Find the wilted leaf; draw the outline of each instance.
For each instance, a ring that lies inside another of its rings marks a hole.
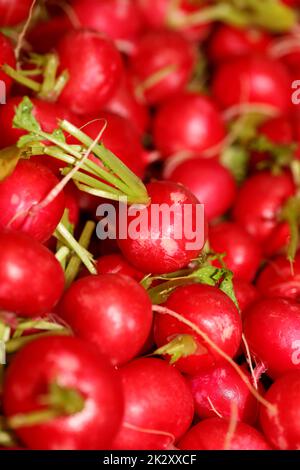
[[[13,146],[0,150],[0,181],[2,181],[10,175],[14,170],[18,162],[21,157],[21,151],[15,146]]]

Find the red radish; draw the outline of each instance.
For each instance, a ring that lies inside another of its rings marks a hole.
[[[234,278],[233,281],[234,290],[235,294],[240,310],[242,314],[251,304],[255,302],[260,298],[260,294],[258,290],[253,285],[246,281],[242,279]]]
[[[44,21],[40,21],[33,26],[28,32],[26,38],[30,44],[33,48],[36,53],[44,54],[50,52],[55,48],[63,36],[75,26],[67,15],[62,16],[56,16],[51,18]]]
[[[261,30],[248,28],[246,30],[223,24],[218,29],[213,35],[209,45],[209,55],[212,61],[217,63],[222,62],[256,53],[266,53],[271,42],[271,37],[265,32]]]
[[[176,96],[169,100],[160,107],[154,121],[154,141],[157,148],[161,153],[164,158],[182,151],[188,151],[196,153],[200,156],[206,150],[216,147],[221,144],[225,137],[225,130],[220,113],[212,101],[203,95],[196,93],[185,93]],[[218,148],[216,148],[216,156],[218,152]]]
[[[262,295],[268,297],[280,297],[296,301],[300,301],[300,253],[298,253],[293,264],[293,271],[291,268],[291,264],[286,258],[286,256],[279,256],[269,261],[264,269],[260,274],[256,286]]]
[[[209,239],[211,248],[218,253],[226,253],[224,260],[228,268],[234,273],[235,277],[246,281],[251,282],[255,276],[260,264],[262,257],[261,249],[255,240],[241,227],[235,223],[231,222],[223,222],[211,227],[209,233]],[[214,263],[219,266],[218,262]]]
[[[293,143],[294,139],[292,124],[288,118],[282,117],[277,117],[269,120],[262,124],[258,130],[259,134],[267,138],[272,144],[285,145],[290,145]],[[257,169],[257,165],[261,162],[269,158],[268,152],[261,152],[255,151],[251,153],[251,159],[250,163],[253,169]]]
[[[285,114],[289,111],[291,104],[291,81],[287,71],[282,64],[264,56],[254,56],[250,57],[240,58],[225,63],[221,65],[214,76],[213,85],[213,94],[219,104],[225,109],[231,107],[249,103],[253,105],[264,105],[269,106],[281,114]]]
[[[64,296],[59,309],[61,317],[70,325],[76,336],[93,343],[99,351],[109,357],[113,365],[124,364],[137,356],[149,336],[152,323],[152,308],[150,300],[145,290],[135,281],[129,277],[116,274],[97,275],[83,278],[72,284]]]
[[[4,388],[4,408],[6,417],[12,417],[19,414],[28,414],[47,409],[45,402],[48,397],[48,409],[58,412],[58,416],[42,423],[18,427],[16,433],[29,449],[38,450],[94,450],[105,449],[109,446],[121,423],[123,408],[123,399],[121,386],[118,376],[106,359],[97,353],[85,343],[76,338],[57,336],[38,339],[25,346],[14,358],[7,371]],[[53,391],[53,386],[57,386],[59,391]]]
[[[80,210],[78,201],[74,189],[73,190],[74,185],[69,183],[65,188],[64,190],[65,196],[65,204],[66,208],[68,211],[68,218],[70,222],[74,227],[78,224],[80,216]],[[75,189],[77,189],[76,186]]]
[[[201,251],[205,242],[206,229],[200,205],[195,196],[184,187],[171,182],[152,182],[147,185],[147,189],[151,202],[147,207],[143,206],[137,211],[137,218],[141,217],[144,221],[132,236],[130,232],[131,224],[136,224],[136,216],[129,210],[125,237],[119,238],[118,243],[123,254],[134,267],[145,273],[161,274],[175,271],[187,266],[189,262],[197,257]],[[184,230],[179,230],[178,222],[179,218],[185,223]],[[163,221],[157,213],[161,210]],[[170,217],[167,221],[168,212]]]
[[[289,300],[278,298],[271,298],[257,302],[253,305],[245,312],[244,327],[244,332],[251,352],[253,356],[264,363],[267,368],[267,372],[272,378],[276,378],[291,370],[300,369],[300,304]]]
[[[137,281],[141,281],[144,276],[144,274],[138,271],[132,266],[128,263],[126,259],[120,254],[116,253],[116,254],[105,255],[100,257],[97,261],[96,265],[98,274],[118,274],[125,275]]]
[[[270,402],[275,405],[277,409],[277,413],[273,415],[265,408],[261,408],[260,421],[263,430],[265,434],[274,447],[281,450],[299,450],[300,444],[300,432],[299,428],[300,406],[300,371],[293,371],[281,377],[271,386],[266,395],[266,399]]]
[[[230,208],[233,204],[236,194],[236,185],[233,177],[229,171],[219,163],[213,159],[194,158],[187,159],[180,163],[169,171],[167,166],[165,175],[166,179],[180,183],[187,187],[204,205],[205,209],[205,214],[208,221],[217,217],[224,215]],[[172,168],[172,157],[169,164]],[[221,191],[222,197],[219,196]]]
[[[147,107],[143,104],[137,100],[131,82],[130,76],[124,75],[118,89],[111,99],[106,103],[105,108],[106,110],[119,115],[129,120],[136,128],[141,135],[147,130],[149,123],[149,115]]]
[[[273,174],[267,171],[263,171],[247,179],[243,185],[237,198],[233,213],[235,221],[245,228],[246,231],[267,248],[270,242],[274,243],[274,239],[278,234],[280,223],[280,213],[288,199],[295,194],[295,186],[290,174],[286,172],[279,174]]]
[[[139,34],[142,27],[141,15],[133,0],[76,0],[72,5],[73,11],[81,27],[103,33],[114,40],[119,39],[131,41]]]
[[[130,64],[134,73],[138,80],[141,91],[146,100],[150,104],[157,104],[168,98],[178,92],[183,91],[188,82],[191,77],[196,60],[196,50],[193,45],[182,37],[178,32],[164,31],[154,31],[146,33],[138,42],[134,53],[131,57]],[[153,84],[150,82],[154,80]]]
[[[146,159],[143,148],[140,141],[140,135],[130,121],[113,113],[103,112],[97,114],[97,121],[88,122],[82,129],[87,135],[95,140],[103,128],[105,121],[107,124],[100,141],[116,155],[133,171],[140,177],[143,178],[145,171],[146,163]],[[99,163],[99,159],[98,159],[92,155],[89,157],[97,163]],[[69,142],[75,143],[75,139],[71,138]],[[89,121],[86,117],[85,122]]]
[[[191,428],[188,432],[181,440],[178,445],[180,450],[224,450],[226,447],[226,441],[229,440],[228,450],[271,450],[271,448],[262,434],[252,427],[244,423],[238,423],[231,439],[228,439],[230,422],[220,418],[212,418],[203,421]]]
[[[64,36],[58,45],[57,50],[59,57],[61,70],[68,70],[70,77],[59,98],[59,102],[75,113],[81,115],[86,115],[96,113],[112,97],[117,87],[121,74],[122,66],[120,54],[115,47],[112,42],[99,33],[87,30],[71,31]]]
[[[38,120],[44,132],[52,133],[58,126],[58,119],[65,119],[76,125],[79,121],[70,110],[56,103],[45,102],[39,99],[31,98],[31,102],[33,103],[33,116]],[[19,105],[23,98],[21,97],[13,97],[7,101],[6,105],[0,106],[0,127],[2,131],[0,137],[0,146],[3,147],[14,145],[20,137],[26,133],[26,132],[13,127],[13,120],[17,106]]]
[[[205,370],[193,377],[189,380],[194,398],[195,402],[195,410],[198,416],[203,419],[215,417],[217,412],[221,418],[230,419],[232,412],[232,402],[237,406],[238,420],[250,424],[254,424],[257,418],[258,404],[256,400],[245,383],[230,364],[224,363]],[[251,375],[247,374],[247,375],[251,382]]]
[[[33,0],[0,0],[0,27],[14,26],[22,22],[27,19]]]
[[[10,228],[24,232],[30,235],[37,240],[43,242],[47,241],[52,235],[58,224],[63,214],[65,207],[65,200],[64,195],[61,191],[47,206],[35,210],[35,206],[42,202],[59,181],[57,179],[50,170],[42,165],[21,159],[17,165],[13,173],[0,183],[0,228]]]
[[[194,411],[193,399],[186,381],[178,371],[162,360],[150,358],[144,358],[133,361],[119,370],[122,379],[125,401],[125,411],[123,424],[113,443],[113,449],[124,450],[159,450],[166,449],[182,436],[191,425]]]
[[[171,21],[170,13],[174,13],[172,10],[172,2],[169,0],[137,0],[138,5],[142,13],[145,22],[150,29],[164,29],[167,27],[180,31],[187,39],[194,41],[201,41],[205,39],[209,33],[210,29],[210,25],[207,23],[202,23],[192,27],[187,24],[185,26],[184,22],[177,24]],[[179,0],[179,2],[174,2],[173,4],[175,9],[179,4],[179,15],[185,17],[200,10],[198,9],[204,7],[203,1],[200,6],[199,2],[192,2],[189,0]]]
[[[181,314],[184,318],[192,322],[201,330],[209,336],[212,341],[230,357],[234,357],[238,350],[241,342],[242,329],[241,320],[237,309],[229,297],[216,287],[199,284],[192,284],[187,286],[177,288],[169,297],[165,305],[169,309]],[[154,333],[155,341],[158,347],[165,345],[179,335],[187,334],[193,336],[197,346],[197,351],[193,354],[178,360],[175,365],[182,371],[191,375],[195,375],[207,368],[224,361],[216,351],[211,346],[207,344],[189,327],[177,320],[166,314],[157,314],[155,319],[154,328]]]
[[[64,274],[60,265],[54,256],[49,250],[27,235],[22,233],[3,229],[0,233],[0,309],[16,313],[25,317],[38,316],[50,313],[59,300],[63,292],[64,286]]]
[[[5,64],[7,64],[14,68],[16,64],[15,54],[11,43],[7,37],[0,33],[0,83],[5,83],[5,94],[6,94],[5,98],[7,97],[10,91],[12,83],[12,79],[1,70],[1,67]],[[1,94],[0,101],[3,106],[4,98]],[[0,10],[1,8],[1,0],[0,2]]]

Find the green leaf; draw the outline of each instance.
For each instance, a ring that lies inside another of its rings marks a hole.
[[[21,152],[17,147],[13,146],[0,150],[0,181],[2,181],[10,175],[14,170],[18,162],[21,157]]]
[[[33,105],[31,101],[28,97],[24,97],[20,104],[17,106],[15,115],[13,121],[13,127],[25,130],[29,132],[38,133],[41,129],[40,125],[34,117],[32,113],[33,109]]]

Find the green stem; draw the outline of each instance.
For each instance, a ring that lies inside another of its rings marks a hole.
[[[37,93],[41,90],[40,89],[41,85],[37,82],[23,75],[21,72],[17,71],[11,67],[7,64],[2,65],[2,70],[10,77],[15,81],[21,84]]]
[[[56,54],[48,54],[46,57],[46,62],[44,70],[44,79],[40,90],[39,95],[42,99],[46,99],[50,96],[55,85],[57,71],[59,64],[58,58]]]
[[[61,325],[56,323],[52,323],[44,320],[30,320],[28,321],[24,321],[19,324],[15,331],[13,335],[13,339],[21,337],[24,331],[34,329],[50,331],[61,331],[66,329]]]
[[[138,85],[136,91],[139,95],[143,96],[143,93],[150,88],[151,88],[158,84],[172,73],[176,71],[178,67],[176,64],[170,64],[158,70],[148,77],[147,76],[146,80]]]
[[[9,340],[6,344],[6,351],[8,354],[12,354],[18,351],[19,350],[24,346],[34,340],[39,338],[56,335],[54,336],[61,335],[70,335],[70,331],[65,328],[64,329],[56,330],[52,332],[51,331],[43,333],[39,333],[31,335],[19,337],[20,338],[13,338]]]
[[[59,223],[56,229],[56,231],[58,234],[66,243],[77,255],[81,259],[83,263],[91,274],[97,274],[97,271],[94,265],[92,257],[87,250],[80,246],[80,245],[70,233],[62,223]]]
[[[61,265],[63,269],[65,269],[66,263],[66,261],[70,253],[69,247],[63,246],[59,248],[59,249],[55,255],[56,259],[58,260]]]
[[[73,255],[70,260],[67,266],[65,273],[66,283],[66,287],[69,287],[76,278],[79,272],[81,264],[81,260],[77,255]],[[91,239],[95,229],[96,224],[92,221],[88,221],[85,226],[79,239],[79,243],[83,248],[88,249]]]
[[[96,144],[92,152],[102,161],[104,165],[112,170],[114,174],[118,176],[135,195],[139,196],[139,202],[143,201],[145,204],[149,204],[149,198],[145,187],[141,180],[120,160],[111,152],[102,145]],[[75,126],[65,120],[60,123],[60,128],[74,137],[88,148],[93,144],[93,140]]]
[[[73,175],[72,179],[81,183],[85,183],[86,185],[90,186],[94,189],[98,189],[104,191],[109,195],[111,193],[117,195],[119,198],[124,195],[122,192],[102,182],[97,179],[85,174],[79,171]],[[62,170],[62,175],[64,176],[69,173],[70,170],[71,169],[67,168]],[[84,164],[83,167],[84,169]]]
[[[196,353],[197,349],[197,344],[193,337],[193,336],[186,334],[177,335],[172,341],[154,351],[153,355],[171,355],[170,364],[175,364],[180,358],[187,357],[191,355]]]

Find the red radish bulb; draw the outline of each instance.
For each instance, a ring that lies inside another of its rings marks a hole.
[[[48,240],[52,235],[61,219],[65,208],[65,198],[62,191],[46,206],[35,210],[35,206],[42,202],[58,183],[58,180],[50,170],[42,165],[25,160],[20,160],[12,174],[0,183],[0,228],[11,228],[26,233],[39,241],[44,242]]]
[[[100,257],[97,261],[96,266],[98,274],[119,274],[127,276],[139,282],[144,278],[144,274],[138,271],[132,266],[128,262],[121,254],[116,253],[116,254],[105,255]]]
[[[233,272],[235,277],[250,282],[254,279],[257,271],[262,260],[262,255],[260,247],[256,241],[241,227],[235,223],[231,222],[222,222],[209,228],[209,237],[210,245],[213,250],[218,253],[226,253],[224,260],[228,269],[229,269]],[[219,266],[219,262],[214,263]]]
[[[188,432],[181,440],[178,445],[180,450],[224,450],[226,443],[230,424],[227,420],[219,418],[212,418],[203,421],[191,428]],[[238,423],[229,444],[229,450],[271,450],[271,448],[262,434],[252,427],[244,423]]]
[[[140,33],[142,26],[141,14],[135,4],[132,0],[77,0],[73,2],[72,7],[74,13],[81,26],[81,27],[103,33],[114,40],[124,40],[131,41]]]
[[[237,301],[240,310],[242,314],[251,304],[255,302],[260,298],[260,294],[254,285],[248,282],[234,277],[233,281],[234,291]]]
[[[289,371],[294,370],[300,370],[300,305],[294,301],[278,298],[272,298],[259,301],[254,304],[245,312],[244,321],[244,333],[251,352],[253,356],[264,363],[271,378],[275,379]]]
[[[15,313],[25,317],[34,317],[44,315],[50,313],[59,300],[63,292],[65,280],[63,270],[53,254],[48,249],[26,234],[9,230],[0,230],[0,309]]]
[[[152,182],[147,185],[147,190],[152,202],[147,206],[142,206],[137,215],[146,221],[137,230],[133,237],[130,232],[131,224],[136,224],[136,216],[129,213],[127,220],[126,237],[118,238],[118,244],[122,253],[129,262],[140,271],[147,273],[159,274],[173,272],[187,266],[191,260],[195,259],[201,251],[205,242],[206,229],[202,209],[197,199],[184,187],[171,182]],[[162,211],[162,219],[156,215],[161,207]],[[179,230],[178,224],[185,224],[184,230]],[[173,208],[168,219],[166,215]]]
[[[130,59],[130,65],[137,79],[143,95],[149,104],[157,104],[168,98],[178,92],[183,91],[188,82],[191,77],[196,60],[196,50],[193,45],[178,33],[171,31],[152,31],[147,33],[139,39],[135,50]],[[156,78],[153,84],[147,83]]]
[[[285,67],[281,64],[264,56],[254,56],[250,57],[240,58],[222,64],[216,72],[213,81],[213,95],[222,108],[228,108],[245,104],[268,106],[280,114],[284,114],[288,113],[291,106],[291,80]]]
[[[208,335],[211,340],[230,357],[234,357],[238,350],[241,342],[242,328],[241,320],[237,309],[229,297],[216,287],[199,284],[192,284],[177,288],[169,297],[165,305],[169,309],[181,315],[195,325],[202,331]],[[160,347],[165,345],[179,335],[187,334],[192,335],[197,346],[196,352],[186,357],[180,358],[174,365],[183,372],[191,375],[195,375],[212,366],[224,361],[224,359],[208,344],[188,326],[167,314],[156,314],[154,326],[154,336],[157,346]]]
[[[137,356],[149,336],[152,323],[152,306],[146,291],[135,281],[129,277],[117,274],[105,274],[107,275],[90,276],[80,279],[71,285],[65,294],[59,307],[60,315],[71,327],[76,336],[94,344],[101,353],[109,357],[113,365],[124,364]]]
[[[49,393],[49,389],[54,383],[65,389],[73,390],[83,398],[83,407],[81,411],[60,416],[39,424],[19,427],[16,431],[19,438],[32,450],[94,450],[105,449],[110,446],[111,442],[119,428],[122,419],[123,405],[123,398],[120,380],[115,371],[105,358],[98,354],[87,344],[76,338],[57,336],[38,339],[25,346],[14,358],[6,374],[4,389],[4,408],[6,417],[11,417],[19,413],[25,414],[46,408],[42,404],[42,398]]]
[[[182,184],[190,190],[204,206],[205,210],[205,215],[208,221],[225,214],[233,204],[236,194],[236,185],[233,177],[229,171],[218,162],[211,159],[195,158],[187,159],[172,168],[172,157],[170,160],[171,171],[166,168],[165,178]],[[221,192],[222,197],[219,196]]]
[[[237,406],[238,420],[250,424],[254,424],[257,418],[258,404],[256,400],[245,383],[230,364],[224,363],[204,370],[195,376],[189,379],[195,402],[195,410],[198,416],[203,419],[215,417],[217,412],[223,418],[230,419],[232,412],[232,402]],[[247,373],[250,382],[252,377]]]
[[[187,383],[181,374],[175,369],[162,360],[150,358],[142,358],[129,363],[120,369],[123,386],[125,405],[125,410],[123,424],[113,443],[113,449],[120,450],[161,450],[166,449],[182,436],[190,428],[194,412],[193,399]]]
[[[222,24],[213,35],[209,44],[209,56],[212,61],[216,63],[222,62],[256,53],[259,54],[264,54],[266,53],[271,42],[271,37],[265,32],[261,30],[251,28],[243,29],[224,24]]]
[[[68,70],[70,77],[59,98],[59,102],[76,114],[83,115],[92,114],[99,111],[113,95],[117,87],[121,75],[122,65],[121,58],[119,53],[111,41],[101,34],[93,31],[83,30],[79,30],[70,32],[64,36],[57,46],[57,50],[60,61],[61,70]]]
[[[233,213],[234,220],[243,227],[251,235],[259,242],[263,243],[265,248],[269,248],[270,242],[275,243],[272,239],[276,238],[278,229],[280,225],[280,212],[288,199],[295,194],[295,186],[292,178],[290,174],[286,172],[279,174],[273,174],[267,171],[263,171],[256,174],[247,179],[241,188],[237,198]]]
[[[291,265],[284,254],[268,261],[268,263],[260,274],[258,278],[256,286],[261,294],[266,297],[280,297],[296,301],[300,301],[300,254],[298,253],[293,264],[293,270],[291,269]]]
[[[300,431],[299,427],[300,413],[300,371],[293,371],[277,379],[268,391],[265,397],[271,403],[276,406],[277,413],[273,414],[265,407],[261,407],[260,420],[262,428],[269,441],[273,444],[276,449],[285,450],[299,450],[300,444]]]
[[[155,145],[160,152],[163,158],[170,156],[182,151],[188,151],[200,155],[206,150],[211,149],[216,147],[216,156],[218,153],[218,147],[225,138],[225,130],[220,113],[213,102],[209,98],[197,93],[183,93],[175,96],[171,99],[165,102],[159,109],[155,118],[153,133]]]
[[[29,14],[32,3],[32,0],[0,0],[0,27],[8,27],[15,26],[22,22],[26,20]]]

